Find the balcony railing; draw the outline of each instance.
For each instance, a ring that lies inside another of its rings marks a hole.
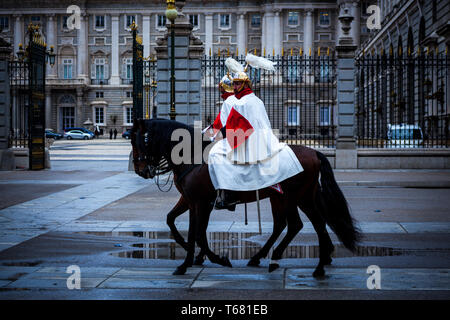
[[[133,80],[131,79],[122,79],[122,84],[127,85],[133,84]]]
[[[91,79],[91,84],[94,85],[108,85],[108,79]]]

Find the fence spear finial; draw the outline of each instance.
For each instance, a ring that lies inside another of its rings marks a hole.
[[[318,49],[318,56],[320,57],[321,50],[319,46]]]
[[[281,55],[283,58],[284,54],[284,47],[282,47],[281,51]]]

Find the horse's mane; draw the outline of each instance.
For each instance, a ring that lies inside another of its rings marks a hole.
[[[193,143],[192,146],[194,146],[194,127],[174,120],[162,119],[157,118],[144,121],[147,132],[151,132],[151,138],[155,141],[161,142],[167,142],[173,144],[179,143],[176,141],[172,141],[172,135],[175,130],[179,129],[183,129],[188,130]],[[202,151],[211,143],[209,140],[205,141],[202,140]],[[160,144],[161,149],[165,147],[163,143]]]

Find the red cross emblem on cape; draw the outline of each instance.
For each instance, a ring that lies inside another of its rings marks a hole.
[[[228,142],[232,149],[239,147],[254,131],[253,127],[248,120],[237,111],[233,107],[227,119],[226,128],[226,137]]]

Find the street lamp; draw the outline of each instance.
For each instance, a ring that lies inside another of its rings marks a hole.
[[[174,22],[178,15],[175,5],[175,0],[167,0],[167,8],[165,12],[166,17],[170,20],[171,24],[170,26],[171,32],[171,75],[170,80],[171,84],[170,107],[170,111],[169,115],[171,120],[175,120],[176,115],[175,102],[175,63],[174,52],[175,54],[174,45],[175,39]]]
[[[19,45],[19,49],[16,54],[20,62],[21,61],[26,61],[30,56],[30,52],[31,48],[30,45],[33,40],[37,36],[39,31],[39,27],[38,25],[34,26],[35,25],[30,24],[28,28],[29,34],[29,44],[25,49],[24,51],[23,46],[20,42]],[[56,54],[54,52],[54,47],[55,46],[51,45],[49,50],[45,50],[45,59],[46,63],[50,63],[51,67],[53,67],[55,63]],[[45,47],[46,49],[47,45],[47,44],[43,42],[43,40],[39,43]],[[38,39],[42,39],[40,37],[40,35]]]

